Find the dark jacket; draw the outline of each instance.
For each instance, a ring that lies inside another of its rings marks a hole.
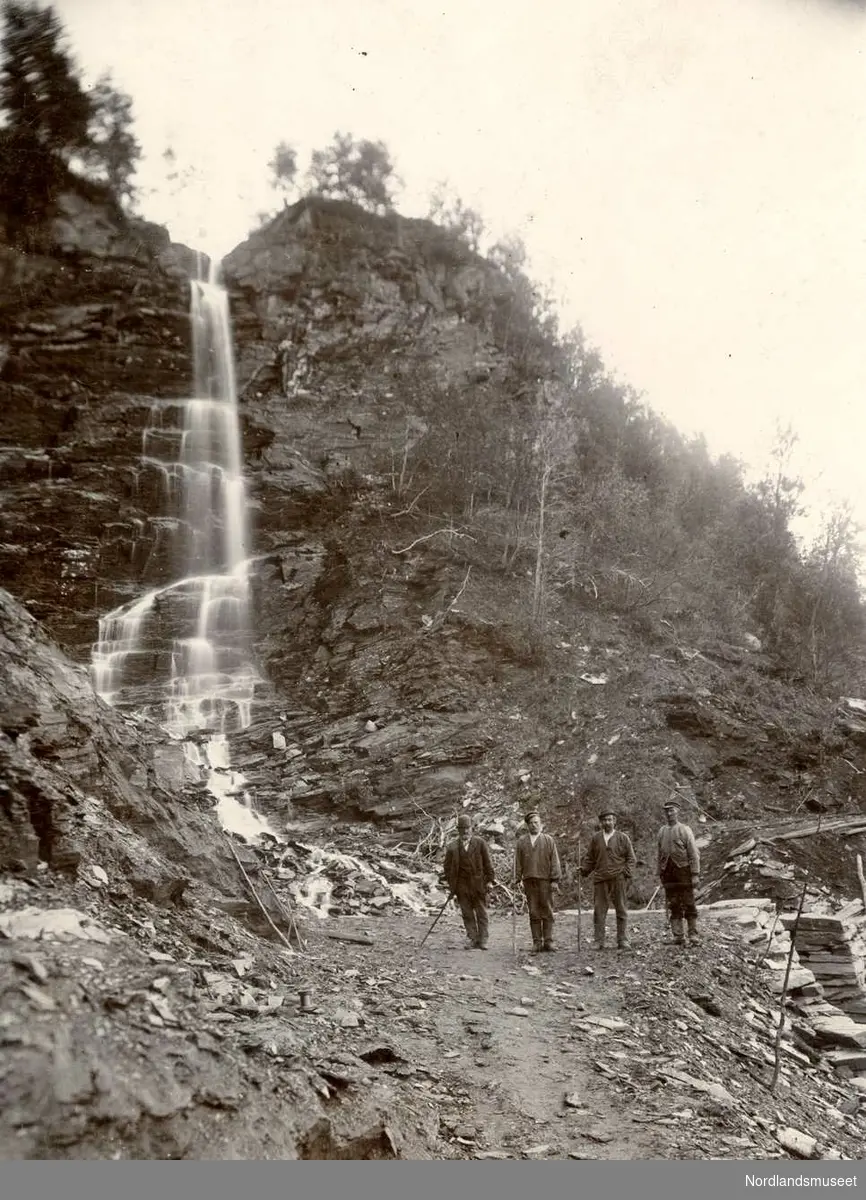
[[[538,835],[534,847],[529,833],[522,834],[517,840],[515,852],[515,876],[517,881],[533,878],[549,880],[553,883],[561,878],[561,867],[555,842],[552,836],[542,832]]]
[[[615,829],[607,846],[602,831],[596,832],[591,839],[580,870],[582,877],[592,875],[595,882],[601,882],[621,876],[630,877],[637,860],[629,836]]]
[[[446,848],[443,872],[448,887],[456,895],[463,895],[468,898],[483,899],[488,885],[494,882],[495,876],[487,843],[480,836],[472,835],[468,844],[468,849],[464,851],[459,837],[449,842]]]

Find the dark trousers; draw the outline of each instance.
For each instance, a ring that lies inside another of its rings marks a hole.
[[[691,870],[689,866],[678,867],[670,860],[661,871],[661,882],[664,889],[668,908],[668,915],[671,920],[696,920],[698,915],[694,895]]]
[[[544,946],[548,947],[552,945],[554,922],[552,903],[551,880],[539,878],[523,878],[523,885],[528,904],[530,924],[534,947],[538,948]]]
[[[467,936],[472,944],[478,946],[486,946],[489,934],[488,914],[484,898],[465,893],[458,892],[457,899]]]
[[[600,946],[604,944],[607,913],[610,907],[614,908],[616,915],[618,942],[625,942],[627,919],[626,895],[628,882],[624,874],[613,878],[594,882],[594,935],[596,944]]]

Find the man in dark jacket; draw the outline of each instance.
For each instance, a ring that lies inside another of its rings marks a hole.
[[[622,950],[630,949],[627,937],[628,914],[626,904],[627,886],[636,862],[635,854],[629,836],[615,829],[616,815],[608,808],[599,813],[601,829],[593,835],[580,869],[582,877],[592,876],[594,885],[594,927],[595,949],[602,950],[605,945],[606,921],[608,909],[612,905],[616,911],[617,945]]]
[[[449,889],[455,896],[460,909],[470,947],[487,950],[488,938],[488,915],[485,901],[488,888],[496,881],[487,842],[472,833],[472,819],[466,814],[461,814],[457,821],[457,837],[447,844],[443,872]]]
[[[555,841],[550,835],[542,832],[542,821],[537,811],[531,811],[524,816],[527,831],[518,838],[515,851],[515,882],[522,882],[527,899],[534,952],[554,951],[553,939],[554,919],[552,904],[552,890],[558,887],[561,876],[561,868]]]

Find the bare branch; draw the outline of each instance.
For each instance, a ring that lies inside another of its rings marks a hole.
[[[275,924],[255,889],[249,876],[242,864],[227,834],[226,839],[232,855],[249,889],[261,912],[279,939],[288,949],[293,955],[295,951],[291,943]]]
[[[451,612],[459,600],[465,590],[469,580],[471,572],[471,565],[467,570],[460,588],[452,600],[445,609],[440,611],[433,620],[428,629],[429,632],[439,629],[444,622],[449,612]]]
[[[477,540],[470,535],[460,531],[452,527],[446,527],[434,531],[430,534],[424,535],[416,539],[406,547],[390,551],[393,555],[399,555],[407,552],[419,544],[440,534],[446,534],[475,541]]]
[[[408,507],[396,513],[390,514],[391,519],[395,519],[401,516],[410,514],[420,498],[427,491],[428,491],[431,485],[428,485],[417,494]]]

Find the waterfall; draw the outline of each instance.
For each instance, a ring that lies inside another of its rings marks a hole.
[[[209,788],[218,800],[223,824],[228,824],[226,798],[241,796],[249,811],[243,778],[229,769],[226,734],[249,726],[254,691],[259,679],[252,662],[249,623],[248,528],[228,294],[219,282],[219,263],[212,261],[207,278],[191,279],[190,313],[194,369],[192,397],[153,403],[142,437],[138,476],[156,483],[163,511],[148,518],[173,580],[106,614],[99,622],[98,639],[91,652],[94,690],[109,704],[125,710],[152,711],[157,683],[159,718],[173,738],[183,740],[186,761],[209,772]],[[186,738],[194,732],[211,734],[204,755]],[[237,831],[249,835],[247,818]]]

